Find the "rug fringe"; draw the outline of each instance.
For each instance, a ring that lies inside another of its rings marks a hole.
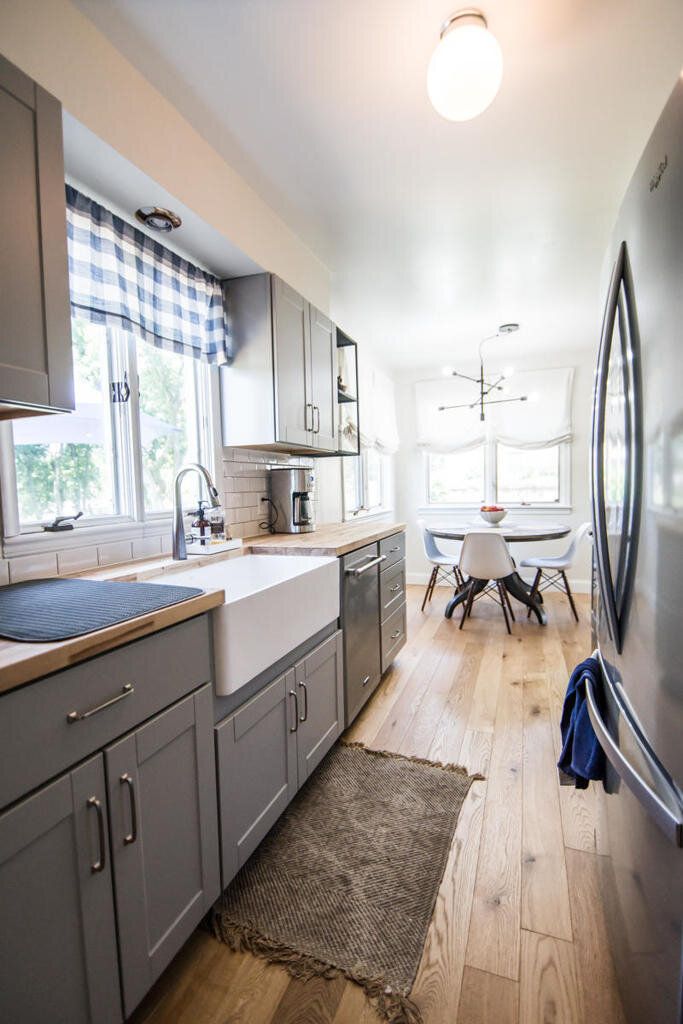
[[[268,938],[251,925],[233,920],[224,910],[215,907],[213,912],[212,929],[215,937],[235,951],[246,951],[271,963],[280,965],[291,977],[305,982],[317,977],[329,980],[342,976],[358,985],[363,989],[382,1020],[388,1024],[423,1024],[419,1008],[409,997],[395,991],[382,980],[365,978],[343,970],[309,955],[301,953],[283,943]]]
[[[436,768],[453,773],[465,775],[473,781],[485,781],[485,776],[478,773],[471,774],[466,767],[452,763],[444,763],[413,755],[406,755],[382,749],[374,749],[359,741],[349,741],[342,738],[339,742],[343,746],[362,749],[368,753],[378,757],[404,760]]]

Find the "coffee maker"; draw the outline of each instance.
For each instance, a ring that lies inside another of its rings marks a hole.
[[[270,469],[271,526],[275,533],[300,533],[311,532],[315,530],[313,499],[315,483],[315,471],[311,468],[286,468]]]

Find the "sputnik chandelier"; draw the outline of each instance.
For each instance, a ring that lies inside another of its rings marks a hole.
[[[514,372],[511,367],[507,368],[493,380],[487,380],[485,376],[483,358],[483,347],[486,342],[494,338],[516,332],[520,328],[518,323],[501,324],[495,333],[486,337],[480,342],[479,351],[480,372],[479,377],[473,377],[455,370],[449,367],[443,369],[444,375],[456,377],[470,381],[478,386],[479,392],[478,397],[470,403],[462,403],[454,405],[444,405],[438,407],[440,412],[461,408],[474,409],[478,407],[481,421],[485,421],[485,408],[489,405],[516,402],[525,402],[529,399],[527,395],[500,398],[495,396],[505,393],[505,382]]]

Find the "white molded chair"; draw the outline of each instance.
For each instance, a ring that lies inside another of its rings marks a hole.
[[[566,575],[566,571],[572,566],[579,546],[587,535],[592,534],[592,524],[586,521],[576,531],[566,552],[559,556],[544,556],[534,557],[522,560],[521,566],[536,569],[536,573],[532,587],[531,595],[534,599],[538,593],[553,587],[566,593],[574,618],[578,623],[579,617]],[[531,609],[529,609],[527,617],[531,614]]]
[[[504,538],[499,534],[491,532],[467,532],[463,543],[459,565],[461,575],[470,577],[471,586],[467,600],[464,604],[463,613],[459,628],[462,629],[466,618],[470,615],[473,602],[485,595],[491,596],[502,608],[508,633],[511,633],[510,618],[515,621],[508,593],[501,580],[515,572],[515,566]]]
[[[421,520],[418,524],[421,530],[424,550],[427,559],[432,565],[432,571],[426,589],[421,608],[423,612],[427,602],[431,600],[435,587],[440,579],[455,590],[462,585],[462,579],[458,567],[458,553],[447,555],[439,548],[434,537]]]

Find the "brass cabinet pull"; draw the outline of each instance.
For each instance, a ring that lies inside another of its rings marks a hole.
[[[298,682],[298,686],[302,689],[304,697],[304,709],[303,713],[299,718],[299,722],[305,722],[308,717],[308,704],[307,689],[306,684],[302,681]]]
[[[396,592],[400,590],[401,590],[401,584],[398,584],[390,588],[390,592]]]
[[[135,842],[137,835],[137,813],[136,802],[133,779],[127,772],[120,776],[120,783],[127,786],[129,795],[131,822],[131,830],[128,834],[124,835],[123,841],[124,845],[129,845]]]
[[[69,724],[84,720],[115,704],[134,693],[134,688],[132,684],[128,683],[123,686],[121,693],[118,694],[99,705],[84,711],[73,710],[67,714],[66,719]]]
[[[289,696],[294,698],[294,727],[290,726],[289,731],[293,733],[297,732],[300,719],[299,717],[298,702],[298,697],[296,693],[293,689],[289,689]]]
[[[313,433],[320,433],[320,410],[318,406],[314,404],[313,409]]]
[[[308,431],[313,432],[314,422],[314,406],[310,403],[306,403],[305,408],[305,430]],[[309,423],[309,410],[311,411],[310,422],[310,426]]]
[[[93,795],[87,801],[87,806],[95,809],[97,816],[98,833],[99,857],[91,866],[91,873],[97,873],[103,871],[106,863],[106,846],[104,822],[104,815],[101,802],[97,797]]]
[[[392,633],[390,638],[392,639],[396,639],[400,637],[401,635],[401,630],[398,630],[393,633]]]
[[[369,676],[371,675],[367,675],[363,680],[362,682],[362,686],[366,686],[369,682],[371,677]]]

